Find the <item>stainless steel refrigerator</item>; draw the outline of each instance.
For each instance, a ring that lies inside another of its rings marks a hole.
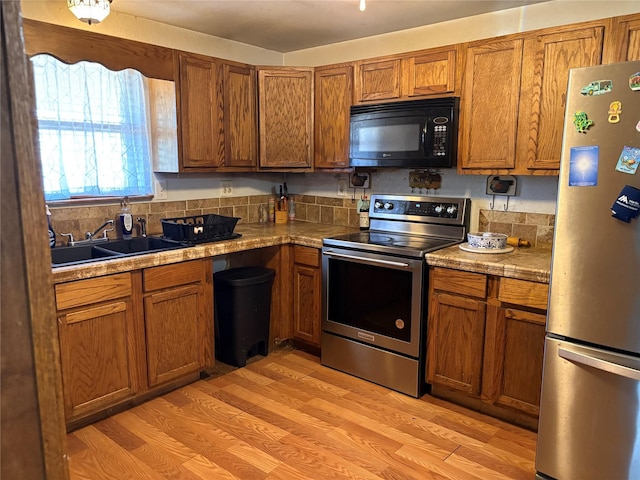
[[[537,479],[574,480],[640,480],[640,222],[637,217],[640,196],[640,61],[571,70],[568,87],[552,261],[536,463]]]

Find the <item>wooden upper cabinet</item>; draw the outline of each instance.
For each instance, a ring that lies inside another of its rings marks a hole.
[[[325,68],[315,68],[314,129],[315,136],[314,149],[314,168],[349,168],[350,108],[353,98],[353,65],[347,65]]]
[[[247,65],[221,61],[212,57],[180,52],[178,56],[178,82],[177,86],[179,110],[178,117],[180,164],[178,171],[246,171],[255,170],[257,163],[257,129],[255,68]]]
[[[569,69],[591,66],[600,64],[603,45],[603,26],[579,29],[564,30],[554,34],[552,29],[544,30],[549,32],[525,39],[523,61],[519,117],[517,158],[520,163],[513,173],[528,173],[528,170],[547,170],[539,173],[557,174],[560,164]]]
[[[400,99],[400,72],[401,62],[399,57],[395,59],[379,60],[367,60],[358,62],[357,73],[356,93],[357,101],[361,102]]]
[[[194,54],[178,53],[179,72],[177,89],[179,106],[178,115],[178,142],[181,158],[181,166],[185,169],[219,167],[223,165],[224,155],[224,141],[221,69],[214,59]]]
[[[608,19],[605,36],[605,44],[603,56],[603,63],[607,64],[628,61],[635,61],[640,60],[640,14],[635,14],[626,16]]]
[[[441,95],[455,92],[456,86],[457,46],[449,46],[441,48],[431,49],[413,53],[367,60],[357,62],[356,87],[356,102],[370,102],[394,100],[408,100],[414,97],[422,97],[432,95]]]
[[[257,167],[257,145],[256,84],[255,67],[224,64],[223,69],[225,153],[224,166],[229,167]]]
[[[428,95],[452,93],[455,91],[456,63],[456,49],[452,48],[441,51],[436,51],[408,57],[402,59],[402,95],[410,97]]]
[[[461,120],[459,128],[459,171],[463,173],[468,169],[475,170],[468,173],[481,173],[476,170],[497,169],[512,170],[515,166],[516,141],[523,45],[522,38],[492,42],[484,42],[468,45],[466,58],[465,78],[461,98]]]
[[[312,164],[313,120],[312,96],[313,68],[258,68],[259,116],[259,167],[269,169],[311,168]]]

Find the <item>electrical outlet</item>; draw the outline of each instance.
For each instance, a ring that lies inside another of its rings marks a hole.
[[[220,183],[220,187],[221,191],[220,196],[225,197],[232,196],[233,192],[233,185],[231,180],[222,180]]]
[[[159,200],[166,200],[167,198],[167,181],[165,180],[155,180],[154,197]]]
[[[340,197],[346,197],[347,195],[347,180],[345,179],[338,179],[337,184],[337,195]]]

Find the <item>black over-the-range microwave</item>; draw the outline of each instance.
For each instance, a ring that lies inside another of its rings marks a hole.
[[[418,100],[371,105],[352,106],[350,110],[350,166],[356,167],[441,168],[456,166],[457,148],[457,127],[459,103],[458,96],[432,99]]]

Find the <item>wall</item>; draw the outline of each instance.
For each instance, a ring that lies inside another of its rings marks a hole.
[[[429,48],[538,29],[635,13],[640,12],[640,3],[636,0],[630,1],[608,0],[555,0],[523,7],[499,11],[401,31],[319,47],[291,52],[284,55],[284,65],[300,65],[317,66]]]
[[[107,22],[90,27],[79,22],[66,10],[66,2],[34,1],[23,1],[23,13],[25,17],[76,28],[91,29],[97,32],[254,64],[289,65],[321,65],[419,49],[576,22],[640,12],[640,1],[589,1],[557,0],[388,34],[321,47],[282,54],[114,12]],[[337,197],[337,179],[347,178],[347,174],[261,174],[156,175],[167,182],[167,200],[174,201],[214,198],[221,196],[220,180],[233,181],[233,196],[249,196],[267,193],[276,185],[286,181],[291,193],[325,197]],[[486,176],[459,175],[454,170],[442,172],[442,188],[429,194],[445,196],[469,196],[472,200],[472,228],[477,228],[480,222],[479,209],[504,209],[505,197],[494,198],[486,195]],[[509,211],[551,214],[555,212],[557,177],[518,177],[518,196],[509,198]],[[411,193],[408,183],[408,170],[394,169],[375,172],[372,177],[372,192],[402,194]]]

